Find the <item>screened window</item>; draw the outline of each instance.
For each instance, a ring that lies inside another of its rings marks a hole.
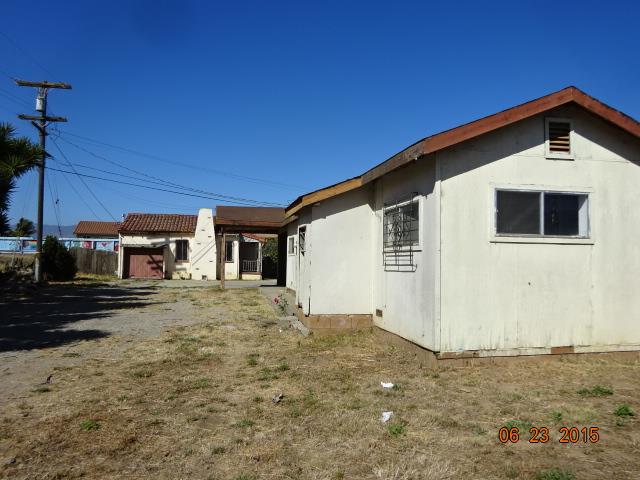
[[[225,246],[225,261],[228,262],[232,262],[234,261],[233,248],[233,241],[226,241]]]
[[[189,257],[189,245],[188,240],[177,240],[176,243],[176,256],[175,254],[176,261],[188,261]]]
[[[289,237],[288,238],[288,254],[290,254],[290,255],[295,253],[295,245],[294,238],[295,237],[291,236]]]
[[[414,246],[419,245],[419,203],[417,198],[408,202],[387,207],[384,209],[383,230],[384,249]]]
[[[589,236],[588,213],[588,194],[559,192],[531,191],[497,190],[496,195],[496,235],[524,235],[581,237],[585,238]]]

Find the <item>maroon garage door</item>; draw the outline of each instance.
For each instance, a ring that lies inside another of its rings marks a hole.
[[[125,248],[125,277],[130,278],[146,278],[163,279],[163,248]]]

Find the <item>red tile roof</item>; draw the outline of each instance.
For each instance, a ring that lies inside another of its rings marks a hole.
[[[80,221],[75,228],[74,233],[77,236],[93,236],[97,237],[118,236],[118,230],[121,224],[120,222],[85,221]]]
[[[119,231],[123,234],[146,233],[195,233],[198,215],[165,214],[128,213]]]

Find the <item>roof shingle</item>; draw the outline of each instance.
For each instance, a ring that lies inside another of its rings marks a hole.
[[[121,224],[120,222],[87,221],[79,221],[73,233],[77,236],[94,236],[98,237],[111,236],[118,236],[118,230]]]
[[[195,233],[198,215],[167,214],[157,214],[131,213],[128,214],[119,231],[124,234],[141,233]]]

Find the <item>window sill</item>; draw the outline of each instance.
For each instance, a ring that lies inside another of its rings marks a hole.
[[[548,160],[558,160],[571,161],[575,161],[575,157],[572,155],[570,155],[552,154],[549,153],[544,156]]]
[[[492,236],[489,241],[492,243],[509,243],[532,244],[565,244],[588,245],[592,245],[595,243],[593,238],[567,237],[539,236]]]

